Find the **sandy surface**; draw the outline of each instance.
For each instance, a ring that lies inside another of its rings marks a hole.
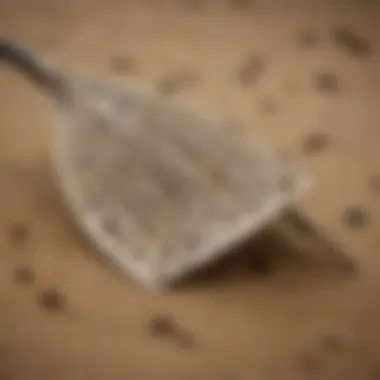
[[[335,241],[354,266],[348,273],[328,259],[328,251],[300,249],[290,238],[277,231],[269,231],[246,248],[244,255],[167,294],[151,294],[101,260],[72,225],[49,173],[49,144],[53,125],[48,101],[18,74],[2,67],[0,73],[0,108],[1,122],[0,155],[0,379],[202,379],[214,380],[380,379],[380,338],[377,332],[380,315],[380,204],[380,135],[379,112],[380,78],[380,8],[373,2],[334,1],[328,2],[297,1],[277,2],[223,1],[86,1],[2,0],[0,4],[0,35],[22,42],[68,69],[77,70],[126,84],[133,83],[168,92],[214,115],[237,123],[254,137],[283,150],[316,179],[315,189],[296,207],[319,224],[327,237]],[[190,73],[191,81],[172,81],[183,72]]]

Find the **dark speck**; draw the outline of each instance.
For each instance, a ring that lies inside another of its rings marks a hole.
[[[332,93],[333,92],[338,92],[340,88],[338,77],[334,74],[330,73],[320,73],[316,75],[315,82],[315,88],[319,91]]]
[[[325,349],[329,351],[338,351],[342,348],[344,344],[342,336],[338,334],[329,334],[324,336],[322,340],[322,344]]]
[[[174,335],[176,332],[176,324],[174,319],[171,315],[165,314],[154,315],[153,317],[150,321],[148,325],[148,331],[152,336],[157,337],[165,337]]]
[[[245,86],[256,85],[260,77],[264,73],[265,67],[265,61],[262,57],[256,56],[251,56],[245,64],[238,70],[237,74],[237,78],[240,83]]]
[[[304,141],[303,144],[304,151],[308,153],[316,153],[320,152],[325,149],[328,144],[328,138],[326,134],[320,132],[316,132],[307,136]]]
[[[128,57],[119,56],[111,59],[110,63],[110,67],[112,71],[117,73],[120,74],[124,74],[129,73],[135,70],[136,68],[136,63],[132,59]]]
[[[269,274],[272,269],[272,264],[269,257],[268,257],[263,254],[261,254],[255,253],[249,260],[248,266],[251,271],[256,274],[261,275],[265,275]]]
[[[65,298],[61,293],[56,290],[53,289],[49,289],[42,292],[39,298],[39,303],[45,310],[50,311],[58,311],[63,309],[65,305]]]
[[[346,27],[338,27],[333,30],[332,35],[333,40],[334,40],[338,47],[342,49],[348,53],[354,56],[369,56],[371,53],[371,47],[369,41],[363,37],[356,34]]]
[[[178,327],[176,322],[172,316],[168,314],[159,314],[152,317],[148,325],[148,331],[151,336],[159,338],[170,338],[173,342],[177,344],[183,349],[193,349],[195,341],[193,334],[190,333]]]
[[[164,78],[158,83],[157,88],[158,92],[162,94],[170,95],[178,92],[182,89],[191,85],[195,84],[197,78],[196,74],[190,71],[185,70],[173,74]]]
[[[298,38],[300,46],[310,48],[308,47],[313,47],[317,44],[318,40],[316,33],[311,30],[302,30],[299,34]]]
[[[26,241],[28,237],[28,230],[25,224],[19,222],[12,225],[11,226],[9,232],[9,236],[10,240],[14,243],[22,243]]]
[[[25,285],[27,285],[32,284],[35,278],[32,269],[26,266],[19,266],[14,270],[13,275],[15,281],[20,284]]]
[[[343,221],[347,226],[355,228],[358,227],[364,227],[368,224],[369,220],[369,218],[368,214],[366,210],[360,207],[349,207],[343,214]]]

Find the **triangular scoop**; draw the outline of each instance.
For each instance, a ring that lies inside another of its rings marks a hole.
[[[275,151],[254,143],[242,133],[199,115],[194,111],[173,101],[142,90],[120,87],[82,76],[58,73],[15,45],[0,45],[0,55],[28,74],[54,97],[59,121],[52,147],[55,168],[62,193],[77,222],[93,244],[124,271],[151,289],[167,288],[186,275],[220,258],[243,239],[258,232],[296,201],[310,185],[303,175]]]
[[[260,230],[284,209],[291,205],[306,188],[306,179],[280,156],[273,151],[255,145],[245,136],[204,118],[173,101],[136,89],[125,89],[77,76],[72,82],[72,101],[60,111],[61,126],[57,131],[54,152],[64,194],[82,228],[103,253],[110,257],[122,269],[150,288],[165,288],[180,278],[222,256],[242,239]]]

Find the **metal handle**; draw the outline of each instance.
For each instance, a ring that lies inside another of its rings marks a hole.
[[[54,93],[57,95],[61,95],[64,93],[65,89],[62,76],[57,72],[49,68],[36,56],[20,45],[12,41],[2,39],[0,42],[0,62],[4,61],[28,76],[32,81],[44,89]]]

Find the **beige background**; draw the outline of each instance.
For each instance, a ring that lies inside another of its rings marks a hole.
[[[380,8],[375,1],[230,1],[172,1],[0,0],[0,36],[16,39],[69,69],[78,70],[124,83],[136,83],[160,90],[178,91],[176,96],[222,118],[235,122],[257,138],[285,151],[317,180],[315,189],[297,206],[320,225],[328,238],[335,240],[355,269],[345,273],[322,252],[299,250],[289,237],[269,231],[250,245],[242,256],[166,295],[149,293],[100,260],[72,225],[49,174],[48,148],[52,124],[49,102],[28,82],[3,66],[0,72],[0,379],[206,379],[211,380],[286,379],[380,379],[380,206],[380,125],[379,106],[380,84]],[[149,324],[154,315],[163,313],[172,314],[181,330],[188,333],[187,338],[152,336]],[[336,38],[338,28],[344,28],[360,38]],[[255,57],[256,66],[241,72],[250,57]],[[180,83],[171,83],[174,75]]]

